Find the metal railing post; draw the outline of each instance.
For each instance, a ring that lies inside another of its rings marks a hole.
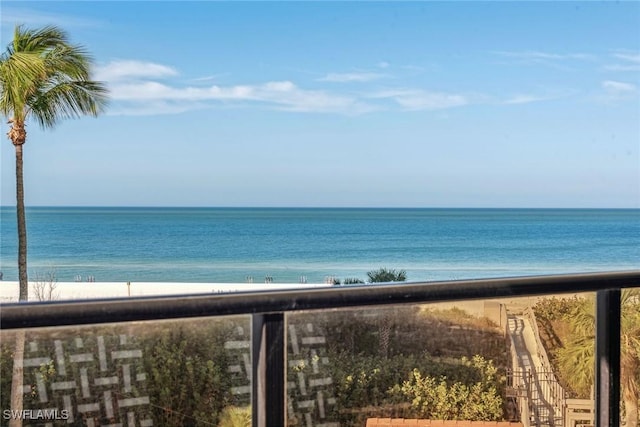
[[[620,413],[619,409],[620,393],[620,343],[621,321],[621,293],[619,288],[597,291],[596,302],[596,334],[595,387],[595,427],[620,427]]]
[[[286,357],[284,319],[284,313],[275,313],[271,314],[253,314],[252,319],[252,427],[269,427],[285,425],[285,399]]]

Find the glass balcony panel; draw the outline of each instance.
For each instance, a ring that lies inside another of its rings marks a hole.
[[[25,330],[0,331],[1,368],[0,377],[1,408],[11,408],[2,412],[3,424],[13,418],[22,418],[25,425],[44,425],[47,421],[55,425],[68,421],[77,425],[123,425],[152,426],[217,425],[225,420],[251,420],[251,333],[249,315],[218,318],[205,318],[176,321],[136,322],[76,327],[41,328]]]
[[[464,393],[474,393],[474,398],[483,399],[484,407],[477,407],[477,420],[505,420],[504,394],[509,356],[505,338],[506,316],[500,321],[500,304],[469,301],[455,304],[427,304],[342,310],[312,311],[293,314],[287,317],[288,348],[288,422],[289,426],[323,424],[341,426],[362,426],[381,418],[463,419],[471,418],[472,405],[463,405]]]
[[[288,425],[360,426],[395,425],[393,420],[407,419],[468,420],[484,423],[519,421],[525,426],[540,425],[575,427],[593,425],[595,293],[585,293],[424,304],[300,311],[285,314]],[[75,327],[38,328],[0,331],[0,399],[4,424],[13,417],[36,419],[39,426],[48,418],[80,421],[87,425],[109,424],[164,425],[249,425],[251,421],[251,316],[232,316],[174,321],[149,321]],[[624,374],[628,353],[637,358],[637,348],[640,302],[637,289],[623,292],[620,389],[622,425],[629,425],[637,398],[630,403],[623,390],[629,378],[638,380],[638,358],[632,360],[631,376]],[[20,323],[20,317],[6,307],[7,328]],[[27,318],[38,322],[37,306],[31,306]],[[258,405],[276,407],[268,393]],[[16,373],[22,373],[23,382],[14,394]],[[284,377],[267,375],[267,383]],[[11,403],[14,396],[22,397],[22,403]],[[265,342],[266,350],[274,343]]]
[[[539,297],[533,307],[536,323],[535,340],[543,351],[538,355],[539,365],[537,376],[532,377],[534,387],[540,391],[530,396],[529,410],[532,423],[544,416],[547,407],[554,410],[554,424],[569,427],[593,426],[595,422],[594,380],[595,376],[595,307],[596,293],[581,293]],[[542,377],[539,372],[550,372]],[[560,404],[565,410],[557,411]]]
[[[620,395],[621,411],[621,425],[626,426],[639,425],[640,387],[640,288],[630,288],[621,292],[621,339],[620,343],[621,361]]]
[[[594,351],[593,328],[594,316],[594,294],[582,294],[412,305],[355,309],[299,312],[287,316],[288,368],[287,376],[288,426],[321,424],[347,426],[375,425],[375,420],[388,423],[392,419],[422,419],[521,422],[526,426],[533,425],[577,426],[593,424],[593,400],[591,394],[594,373],[593,356]],[[578,342],[589,359],[580,365],[585,383],[568,369],[576,367],[566,363]],[[588,316],[587,336],[578,335],[580,309]],[[565,412],[568,401],[571,412]]]

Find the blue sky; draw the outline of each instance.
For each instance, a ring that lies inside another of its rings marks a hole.
[[[349,2],[4,2],[0,4],[2,48],[9,44],[15,23],[34,27],[53,23],[67,30],[74,43],[83,44],[95,57],[94,79],[105,81],[111,92],[110,107],[102,117],[67,121],[44,133],[31,123],[25,150],[26,205],[150,206],[581,207],[640,207],[640,2]],[[14,150],[8,139],[1,145],[1,204],[15,205]]]

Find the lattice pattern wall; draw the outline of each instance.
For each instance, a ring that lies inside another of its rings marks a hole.
[[[251,377],[252,373],[251,354],[251,337],[249,332],[245,331],[245,328],[241,326],[236,326],[233,337],[225,342],[224,347],[229,357],[229,362],[228,371],[232,377],[232,385],[231,391],[242,403],[250,404],[251,398]]]
[[[336,405],[333,380],[328,373],[327,367],[330,362],[326,354],[326,338],[312,323],[299,324],[289,323],[287,331],[288,341],[288,376],[289,380],[287,384],[289,425],[294,426],[317,427],[339,427],[338,423],[332,421],[331,409]],[[225,342],[225,348],[228,352],[230,363],[228,371],[232,376],[233,382],[232,393],[237,396],[249,400],[251,393],[251,342],[250,337],[242,327],[237,327],[233,338]]]
[[[338,423],[332,421],[331,408],[335,407],[336,403],[333,380],[328,372],[329,359],[326,355],[326,337],[310,323],[300,324],[288,323],[288,376],[289,380],[287,386],[289,424],[310,427],[339,427]]]
[[[146,392],[146,374],[142,368],[142,352],[131,337],[124,335],[109,336],[104,335],[66,339],[34,340],[26,343],[23,362],[24,378],[25,407],[36,410],[54,411],[59,414],[68,414],[65,422],[69,424],[80,424],[88,426],[107,426],[114,427],[126,425],[146,427],[153,425],[150,415],[149,398]],[[23,425],[30,425],[27,419]]]
[[[101,333],[85,332],[84,336],[48,335],[27,339],[22,366],[24,370],[24,409],[67,415],[66,419],[53,421],[25,420],[23,426],[83,425],[100,427],[152,426],[155,407],[147,392],[147,376],[141,342],[143,336],[137,338],[126,334],[110,334],[106,331]],[[311,323],[289,323],[287,327],[288,347],[288,413],[290,426],[321,427],[338,427],[338,423],[332,421],[336,403],[333,380],[327,370],[330,362],[326,351],[326,337]],[[232,333],[224,342],[226,357],[226,368],[231,380],[231,392],[237,404],[249,405],[251,396],[251,335],[249,327],[236,325]]]

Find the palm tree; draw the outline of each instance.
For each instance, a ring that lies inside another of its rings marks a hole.
[[[640,377],[640,289],[624,289],[621,294],[621,335],[620,366],[621,388],[625,411],[625,423],[627,427],[638,427],[638,403],[640,399],[639,381]],[[593,297],[584,300],[570,317],[572,335],[566,346],[558,351],[558,358],[561,371],[565,373],[566,378],[572,378],[572,384],[580,395],[588,395],[594,380],[595,352],[595,307]]]
[[[52,128],[62,119],[79,117],[83,115],[97,116],[106,104],[107,90],[102,83],[90,80],[91,59],[83,47],[70,44],[66,33],[57,27],[48,26],[35,30],[27,29],[22,26],[15,26],[14,38],[0,58],[0,112],[8,118],[8,122],[11,126],[7,135],[15,147],[16,159],[16,187],[17,209],[19,290],[19,300],[28,300],[27,253],[27,239],[24,200],[23,177],[23,146],[27,140],[26,123],[28,118],[33,118],[43,129]]]

